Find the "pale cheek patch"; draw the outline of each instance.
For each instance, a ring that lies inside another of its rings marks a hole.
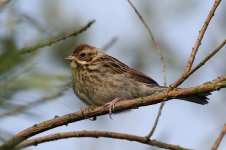
[[[78,63],[82,65],[84,65],[88,64],[88,62],[79,60],[77,60]]]
[[[77,65],[73,60],[70,65],[72,69],[73,68],[77,68]]]

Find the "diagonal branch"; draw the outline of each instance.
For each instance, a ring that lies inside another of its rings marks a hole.
[[[217,139],[211,149],[212,150],[217,150],[223,138],[226,133],[226,124],[224,124],[224,126]]]
[[[223,48],[226,43],[226,38],[222,43],[218,44],[220,45],[218,46],[208,55],[195,67],[190,71],[188,73],[184,74],[182,74],[182,76],[172,84],[170,86],[171,88],[175,88],[179,86],[181,84],[192,74],[201,67],[210,59],[218,52]]]
[[[117,139],[122,139],[130,141],[134,141],[152,146],[153,146],[166,149],[177,150],[189,150],[188,148],[184,148],[180,146],[171,144],[165,143],[155,140],[148,140],[143,137],[129,134],[113,132],[99,131],[75,131],[73,132],[68,132],[51,134],[49,135],[37,138],[30,139],[23,142],[16,147],[16,149],[20,149],[28,147],[34,145],[32,146],[36,146],[39,144],[43,143],[57,140],[62,139],[64,139],[76,137],[91,137],[96,138],[103,137]]]
[[[113,37],[110,41],[101,48],[103,52],[104,51],[105,52],[110,48],[117,42],[118,38],[117,37]]]
[[[151,38],[154,43],[155,48],[157,52],[160,57],[160,59],[162,66],[163,76],[164,86],[167,86],[166,71],[166,65],[165,60],[163,56],[162,52],[158,43],[156,39],[155,38],[155,37],[150,28],[147,24],[142,16],[130,0],[127,0],[128,2],[134,10],[137,15],[147,30]],[[159,110],[153,126],[151,130],[146,137],[146,138],[150,139],[152,135],[153,135],[156,128],[158,124],[161,114],[162,111],[165,104],[165,102],[162,102],[159,108]]]
[[[165,102],[163,101],[160,106],[158,112],[158,113],[153,126],[151,130],[145,137],[148,139],[150,139],[154,133],[159,121],[163,108],[165,104]]]
[[[215,12],[221,1],[222,0],[216,0],[209,13],[200,31],[199,30],[199,34],[196,41],[191,53],[190,57],[186,66],[184,73],[185,74],[189,73],[192,67],[195,57],[200,45],[201,45],[201,42],[208,26],[211,20],[214,15]]]
[[[82,27],[78,30],[70,33],[64,34],[66,35],[56,37],[49,40],[48,40],[41,42],[34,46],[20,49],[18,50],[20,54],[28,53],[44,47],[49,46],[58,42],[62,40],[64,40],[68,38],[73,36],[77,36],[79,34],[85,31],[94,23],[95,23],[95,20],[90,20],[92,21],[89,21],[86,25]]]
[[[154,35],[151,30],[150,28],[147,24],[142,16],[130,0],[127,0],[128,2],[134,10],[135,12],[138,16],[141,21],[147,30],[151,38],[154,43],[155,49],[156,47],[157,52],[160,57],[161,62],[162,66],[163,74],[164,85],[166,86],[167,81],[166,80],[166,64],[164,58],[162,54],[162,52],[158,43],[154,36]]]
[[[171,91],[164,91],[160,93],[153,95],[141,98],[130,100],[121,101],[115,104],[114,112],[119,112],[123,110],[126,110],[143,106],[151,105],[159,103],[165,101],[167,101],[174,98],[186,96],[194,94],[201,94],[214,91],[219,90],[222,88],[226,88],[226,75],[224,75],[210,82],[204,83],[203,85],[197,86],[191,88],[175,89]],[[95,108],[89,107],[91,108],[87,111],[80,111],[51,119],[35,125],[22,131],[11,138],[4,143],[0,147],[1,150],[6,150],[15,148],[16,146],[25,140],[33,136],[48,130],[51,129],[74,122],[84,120],[84,119],[98,116],[108,114],[109,112],[109,108],[105,106],[100,106]]]

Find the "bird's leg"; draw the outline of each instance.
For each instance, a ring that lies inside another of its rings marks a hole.
[[[112,117],[111,117],[113,110],[114,112],[115,104],[118,102],[123,100],[125,99],[120,98],[117,98],[113,99],[113,100],[109,102],[104,105],[105,107],[109,107],[109,115],[112,120]]]
[[[88,119],[92,121],[95,121],[96,119],[96,117],[89,118],[85,116],[85,112],[90,110],[91,109],[95,108],[97,106],[92,105],[90,106],[84,106],[80,108],[81,114],[82,117]]]

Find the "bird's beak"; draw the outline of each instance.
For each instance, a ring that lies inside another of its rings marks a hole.
[[[65,59],[69,61],[71,61],[75,59],[75,57],[70,55],[71,56],[66,57]]]

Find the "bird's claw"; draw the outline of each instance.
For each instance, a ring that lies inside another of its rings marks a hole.
[[[118,102],[124,100],[121,98],[117,98],[113,99],[113,100],[109,102],[104,105],[105,107],[109,107],[109,116],[112,120],[111,114],[112,116],[112,112],[113,112],[115,108],[115,104]]]

